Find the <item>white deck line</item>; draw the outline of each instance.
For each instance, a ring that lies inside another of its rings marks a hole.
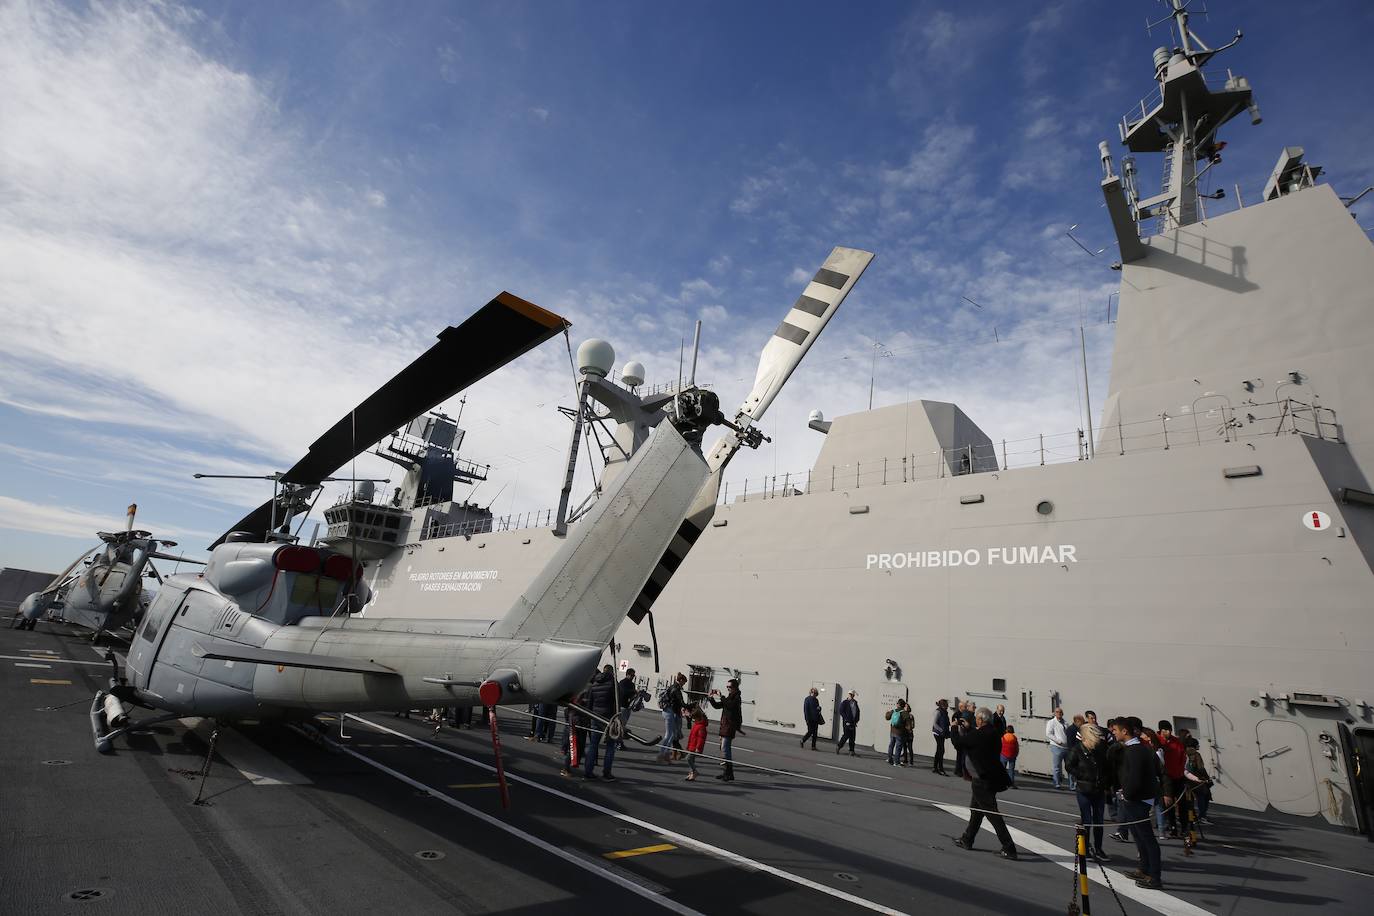
[[[221,728],[215,749],[218,754],[253,784],[259,786],[292,785],[311,785],[313,781],[284,762],[266,752],[232,728]],[[208,744],[215,726],[207,720],[198,718],[181,718],[180,722]]]
[[[705,915],[662,894],[641,886],[628,878],[604,868],[573,853],[555,846],[521,829],[456,800],[438,789],[420,782],[331,739],[326,739],[345,753],[416,789],[427,792],[430,796],[483,822],[570,863],[583,870],[605,879],[647,900],[682,916],[703,916]]]
[[[761,871],[798,885],[887,916],[908,916],[903,912],[817,882],[646,821],[571,795],[508,771],[505,777],[511,781],[518,782],[657,834],[678,844],[752,870]],[[348,713],[348,717],[387,734],[391,734],[493,773],[496,767],[458,753],[440,745],[412,737],[356,715]]]
[[[1119,896],[1129,898],[1167,916],[1211,916],[1210,912],[1159,890],[1141,888],[1120,872],[1114,872],[1112,887]],[[1009,830],[1019,849],[1029,851],[1070,871],[1077,871],[1077,856],[1055,844],[1008,825]],[[950,804],[938,804],[935,806],[967,822],[970,814],[969,808]],[[1096,884],[1107,886],[1099,868],[1089,864],[1088,877]],[[981,830],[996,837],[991,825],[985,819]]]

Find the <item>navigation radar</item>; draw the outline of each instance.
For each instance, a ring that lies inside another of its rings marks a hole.
[[[636,361],[630,361],[625,364],[622,369],[621,378],[622,383],[631,388],[636,388],[643,384],[645,380],[646,372],[644,365]]]
[[[607,342],[600,339],[593,338],[585,341],[577,348],[577,361],[579,373],[603,379],[612,369],[615,357],[614,348]]]

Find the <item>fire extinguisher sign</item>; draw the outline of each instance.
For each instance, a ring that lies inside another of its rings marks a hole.
[[[1318,531],[1323,531],[1329,528],[1331,524],[1330,517],[1325,513],[1318,510],[1311,510],[1304,513],[1303,518],[1303,522],[1304,526],[1311,530]]]

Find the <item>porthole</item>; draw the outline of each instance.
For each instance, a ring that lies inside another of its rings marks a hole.
[[[1054,511],[1054,507],[1053,503],[1047,500],[1041,500],[1036,506],[1036,511],[1043,516],[1048,516]]]

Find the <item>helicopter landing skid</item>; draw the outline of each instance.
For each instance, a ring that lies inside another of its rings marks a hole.
[[[90,719],[95,747],[100,754],[108,754],[112,752],[115,739],[119,738],[135,730],[181,717],[180,713],[166,713],[137,721],[129,720],[122,726],[108,730],[104,710],[104,706],[107,695],[107,691],[96,691],[90,710]]]

